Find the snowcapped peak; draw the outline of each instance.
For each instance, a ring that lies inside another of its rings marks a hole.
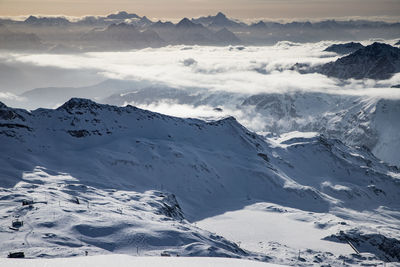
[[[228,116],[228,117],[221,119],[220,122],[238,123],[238,122],[235,117],[231,116]]]
[[[82,110],[82,109],[86,110],[101,109],[102,107],[102,105],[95,102],[91,100],[82,98],[71,98],[71,99],[58,108],[57,110],[64,110],[68,111],[77,110]]]

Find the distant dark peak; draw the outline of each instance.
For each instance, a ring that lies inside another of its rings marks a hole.
[[[130,14],[125,11],[121,11],[116,14],[111,14],[106,17],[109,19],[126,19],[137,18],[141,18],[138,15],[134,14]]]
[[[396,43],[394,44],[396,45],[400,45],[400,40]]]
[[[257,28],[265,28],[266,26],[266,25],[263,21],[259,21],[259,22],[253,24],[250,26]]]
[[[0,109],[4,109],[9,107],[8,106],[4,104],[4,103],[0,101]]]
[[[56,109],[59,110],[64,110],[68,111],[79,110],[92,110],[101,109],[102,107],[102,105],[97,103],[93,101],[88,99],[78,98],[71,98],[71,99],[58,108]]]
[[[0,103],[0,120],[10,120],[19,119],[23,121],[27,120],[20,114],[30,114],[25,110],[12,108],[8,106],[1,102]]]
[[[164,22],[163,22],[160,20],[153,24],[154,27],[166,27],[173,26],[173,23],[169,22],[170,21]]]
[[[185,28],[189,29],[194,28],[203,28],[203,25],[199,24],[193,22],[187,18],[183,18],[176,26],[178,28],[183,28],[181,29]]]
[[[345,54],[352,53],[364,47],[361,43],[351,42],[347,43],[341,44],[334,44],[326,48],[324,51],[330,52],[334,52],[340,54]]]
[[[176,26],[176,27],[181,28],[194,28],[201,27],[201,25],[200,24],[196,24],[191,21],[187,18],[183,18]]]
[[[237,122],[236,118],[232,116],[229,116],[225,118],[220,121],[234,122]]]
[[[376,43],[374,43],[363,48],[358,50],[352,54],[350,55],[358,56],[373,57],[382,56],[386,56],[395,60],[400,60],[400,49],[384,43],[374,42]]]
[[[209,26],[212,27],[225,27],[223,26],[230,27],[239,26],[240,24],[234,21],[227,18],[224,14],[220,12],[214,17],[212,17]]]
[[[370,49],[371,50],[380,50],[378,51],[385,50],[399,50],[399,48],[396,48],[388,44],[378,42],[374,42],[374,43],[368,46],[366,46],[366,50]]]
[[[29,23],[30,22],[35,22],[39,19],[35,16],[31,15],[24,21]]]
[[[400,49],[387,44],[375,42],[348,55],[340,58],[334,62],[331,62],[323,65],[316,71],[328,76],[335,77],[342,79],[347,79],[351,78],[358,79],[362,79],[366,78],[379,80],[388,79],[396,73],[400,72]]]
[[[125,30],[133,29],[137,28],[133,25],[124,23],[120,23],[118,24],[114,23],[114,24],[109,25],[107,29],[109,30],[118,29],[123,29]]]
[[[210,125],[219,126],[228,124],[230,125],[241,126],[239,122],[232,116],[228,116],[230,117],[223,118],[223,119],[207,123]]]
[[[146,16],[143,16],[140,20],[141,22],[152,23],[151,19],[150,21]]]
[[[226,18],[226,15],[221,12],[218,12],[216,16],[216,18]]]

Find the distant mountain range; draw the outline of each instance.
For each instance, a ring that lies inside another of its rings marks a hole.
[[[5,25],[12,32],[36,34],[41,41],[46,44],[43,49],[52,52],[63,52],[63,47],[67,51],[74,51],[109,50],[115,45],[117,49],[128,49],[175,44],[222,45],[234,45],[238,44],[259,45],[273,44],[283,40],[298,42],[312,42],[324,40],[363,40],[371,38],[392,38],[400,33],[400,23],[391,23],[361,20],[345,21],[328,20],[317,22],[298,22],[282,23],[267,21],[260,21],[256,23],[248,24],[226,16],[221,12],[213,15],[190,19],[186,17],[177,23],[173,23],[169,21],[159,21],[155,22],[144,16],[123,11],[105,16],[87,16],[77,20],[70,20],[64,16],[54,17],[30,16],[22,22],[10,19],[0,19],[0,23]],[[110,32],[110,25],[135,26],[135,30],[127,31],[123,34]],[[7,49],[20,49],[21,45],[5,46]],[[23,42],[15,36],[13,44]],[[354,50],[346,50],[342,47],[343,52],[349,53]],[[56,46],[58,49],[49,49]],[[99,38],[103,42],[98,42]]]
[[[99,30],[98,29],[94,29],[87,33],[82,36],[81,39],[85,45],[96,47],[98,49],[104,49],[108,50],[117,49],[128,49],[133,47],[137,48],[152,47],[159,47],[165,43],[155,31],[150,29],[140,30],[137,26],[130,24],[122,23],[117,24],[110,24],[107,28]]]

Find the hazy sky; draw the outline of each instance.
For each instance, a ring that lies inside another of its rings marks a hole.
[[[399,16],[400,12],[400,0],[0,0],[0,16],[10,16],[34,14],[52,15],[61,14],[73,16],[92,15],[99,15],[108,14],[120,10],[124,10],[153,18],[181,18],[185,16],[192,17],[209,14],[213,14],[219,11],[225,12],[229,16],[239,18],[310,18],[370,16],[368,17],[383,16]]]

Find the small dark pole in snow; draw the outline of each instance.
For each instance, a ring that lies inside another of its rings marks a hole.
[[[139,255],[139,247],[137,245],[137,255]]]
[[[298,255],[298,259],[300,259],[300,251],[299,249]]]

